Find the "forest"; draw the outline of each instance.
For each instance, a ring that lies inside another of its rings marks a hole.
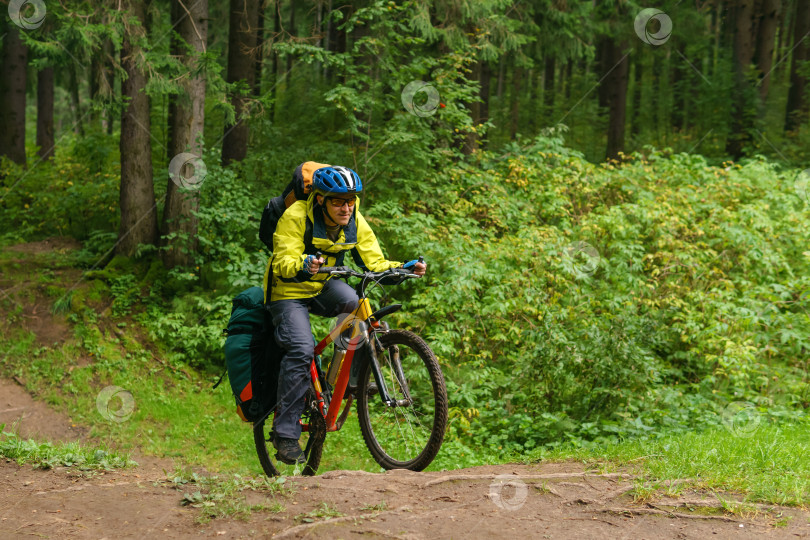
[[[451,419],[436,467],[458,467],[719,427],[745,438],[760,428],[803,422],[810,403],[808,364],[810,340],[810,0],[583,1],[565,0],[96,0],[4,0],[0,24],[0,307],[6,321],[0,329],[0,374],[24,380],[29,391],[94,426],[92,403],[100,388],[112,383],[130,390],[138,406],[130,422],[97,428],[169,456],[191,437],[199,437],[201,448],[182,450],[191,461],[213,467],[257,467],[225,386],[210,389],[224,368],[222,333],[236,293],[261,281],[270,253],[257,237],[262,208],[287,185],[297,164],[312,161],[349,166],[364,180],[361,207],[390,260],[426,259],[427,278],[381,292],[374,302],[406,304],[391,324],[419,332],[434,349],[446,377]],[[41,343],[26,327],[27,306],[42,301],[70,329],[64,343]],[[37,254],[24,264],[10,247],[58,237],[68,247]],[[205,414],[206,431],[174,420]],[[347,453],[329,466],[363,467]],[[343,443],[348,450],[362,445],[356,432]],[[238,458],[211,451],[226,444]],[[314,321],[316,336],[330,323]]]

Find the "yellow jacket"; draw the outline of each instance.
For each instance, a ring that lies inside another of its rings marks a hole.
[[[328,239],[322,209],[316,202],[315,193],[311,193],[306,201],[297,201],[288,208],[279,220],[273,238],[274,252],[268,263],[264,278],[265,303],[270,289],[270,301],[314,297],[320,292],[325,282],[332,277],[326,274],[310,274],[302,269],[306,257],[321,251],[325,261],[324,266],[341,266],[346,252],[351,252],[354,261],[361,269],[377,272],[401,266],[401,262],[386,260],[372,230],[359,211],[359,200],[357,200],[353,214],[348,224],[341,228],[336,243]]]

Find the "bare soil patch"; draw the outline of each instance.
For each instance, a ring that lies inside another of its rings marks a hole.
[[[71,337],[71,329],[64,315],[53,312],[55,302],[66,292],[81,282],[82,271],[76,268],[53,267],[47,262],[53,254],[65,254],[82,246],[72,238],[55,237],[49,239],[10,246],[3,248],[7,252],[20,255],[19,259],[6,260],[0,273],[0,299],[5,323],[9,324],[9,313],[13,325],[18,326],[36,335],[37,343],[42,346],[51,346],[62,343]]]
[[[40,401],[34,400],[26,390],[15,382],[5,379],[0,379],[0,424],[6,424],[6,431],[12,431],[27,439],[55,441],[71,441],[84,440],[88,430],[73,423],[70,418],[56,412]]]
[[[160,463],[153,462],[128,471],[108,473],[89,478],[71,477],[62,470],[40,471],[10,463],[0,463],[0,538],[56,537],[61,538],[256,538],[315,538],[323,534],[338,538],[657,538],[804,538],[810,536],[807,512],[786,508],[749,517],[697,510],[694,502],[682,508],[677,500],[662,500],[648,504],[634,504],[623,492],[633,484],[623,475],[602,475],[584,470],[577,464],[507,465],[446,472],[418,473],[399,471],[377,474],[354,471],[330,471],[314,478],[291,478],[292,494],[283,497],[251,492],[245,495],[250,503],[280,501],[285,509],[279,513],[255,512],[246,520],[219,519],[203,525],[197,522],[199,510],[181,506],[182,492],[168,485]],[[784,527],[773,527],[778,518],[790,517]]]
[[[22,316],[22,327],[36,335],[36,339],[39,344],[43,346],[53,346],[62,343],[72,335],[70,327],[66,321],[64,316],[58,315],[54,315],[51,310],[53,303],[53,299],[48,299],[38,298],[33,304],[24,304]]]
[[[22,253],[31,254],[35,254],[54,251],[63,251],[73,250],[81,248],[81,243],[75,239],[70,237],[66,237],[56,236],[39,241],[22,243],[6,247],[5,249]]]

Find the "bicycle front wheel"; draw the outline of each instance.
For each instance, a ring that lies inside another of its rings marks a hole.
[[[391,405],[384,403],[379,393],[373,373],[371,362],[367,362],[359,376],[358,387],[365,390],[358,392],[358,415],[362,434],[365,442],[375,460],[385,469],[408,469],[420,472],[431,463],[436,456],[442,444],[448,416],[446,387],[443,376],[435,356],[425,341],[410,331],[392,330],[378,336],[383,350],[377,350],[378,361],[383,381],[390,397],[397,402]]]

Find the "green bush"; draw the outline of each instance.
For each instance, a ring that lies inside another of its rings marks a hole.
[[[90,134],[83,138],[65,136],[60,139],[53,161],[32,160],[27,169],[3,159],[0,167],[0,227],[8,234],[13,232],[18,241],[46,238],[53,236],[70,236],[80,240],[87,239],[95,230],[116,231],[119,219],[119,197],[120,165],[117,160],[117,141],[113,138],[98,134]]]
[[[441,359],[450,380],[452,405],[478,409],[469,431],[477,443],[521,449],[573,440],[658,433],[662,428],[679,429],[720,422],[719,411],[727,401],[764,400],[773,408],[807,406],[808,386],[800,373],[809,343],[807,215],[788,181],[797,174],[761,160],[710,168],[701,157],[652,151],[597,166],[562,148],[560,137],[540,137],[524,148],[513,147],[507,156],[481,153],[473,164],[460,163],[441,172],[422,199],[383,203],[374,209],[382,234],[400,249],[427,254],[430,264],[428,284],[412,298],[404,322],[424,332]]]

